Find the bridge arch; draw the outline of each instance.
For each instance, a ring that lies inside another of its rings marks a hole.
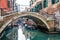
[[[37,13],[34,13],[28,12],[26,13],[19,13],[18,16],[15,16],[7,22],[2,26],[4,28],[10,23],[15,20],[21,17],[24,17],[29,18],[30,16],[30,20],[31,19],[37,23],[41,23],[38,21],[42,21],[46,26],[49,31],[50,28],[46,20],[46,18]],[[2,28],[1,31],[3,30]]]

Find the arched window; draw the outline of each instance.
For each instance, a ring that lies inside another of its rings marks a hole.
[[[55,1],[56,3],[60,1],[58,0]]]

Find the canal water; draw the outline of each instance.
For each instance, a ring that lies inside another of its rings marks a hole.
[[[23,32],[26,38],[26,39],[33,40],[60,40],[60,34],[47,34],[43,32],[42,32],[39,30],[34,30],[26,29],[27,28],[23,29]]]
[[[46,33],[40,31],[40,30],[31,30],[31,29],[28,29],[24,27],[22,29],[20,25],[17,31],[19,33],[17,35],[15,35],[15,39],[12,39],[12,40],[60,40],[60,34],[46,34]],[[12,29],[9,29],[8,31],[6,31],[5,35],[0,40],[11,40],[11,37],[14,38],[14,37],[12,37],[12,35],[11,36],[9,35],[12,32]],[[16,27],[14,29],[17,29]],[[18,35],[18,37],[16,37]],[[7,37],[6,37],[7,34]],[[10,39],[9,38],[10,37]]]
[[[43,32],[40,30],[36,29],[32,29],[26,28],[23,24],[19,22],[21,25],[14,27],[16,26],[12,27],[8,27],[4,32],[4,34],[2,38],[0,38],[0,40],[60,40],[60,34],[47,34]]]

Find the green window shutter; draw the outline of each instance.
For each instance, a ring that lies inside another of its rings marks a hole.
[[[60,1],[58,0],[56,0],[56,3]]]
[[[55,0],[52,0],[52,4],[55,4]]]
[[[52,4],[54,4],[60,1],[58,0],[52,0]]]
[[[36,12],[42,9],[42,3],[38,4],[40,5],[37,5],[35,10]]]
[[[30,12],[35,12],[35,8],[32,8],[32,10],[30,10]],[[36,0],[31,1],[32,3],[30,3],[30,6],[32,6],[32,5]],[[33,2],[34,1],[34,2]]]
[[[44,0],[44,5],[43,3],[44,7],[45,9],[48,5],[48,0]]]
[[[40,3],[38,7],[39,10],[43,9],[42,8],[42,3]]]

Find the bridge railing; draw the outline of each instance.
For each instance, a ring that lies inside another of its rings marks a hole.
[[[1,11],[3,10],[0,10],[0,21],[3,21],[3,18],[7,16],[13,15],[17,13],[19,12],[17,11],[11,11],[9,12],[5,10]]]

